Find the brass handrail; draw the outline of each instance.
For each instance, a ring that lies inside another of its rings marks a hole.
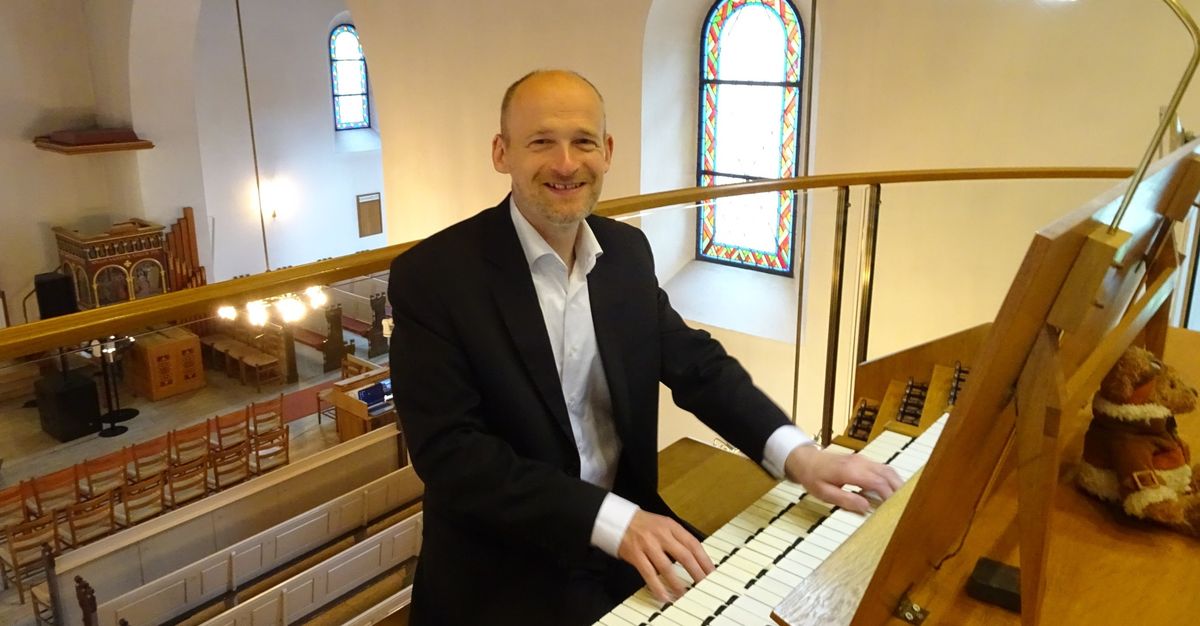
[[[154,323],[212,313],[221,305],[236,305],[253,300],[301,290],[312,285],[326,285],[388,269],[391,260],[418,242],[408,242],[339,257],[85,311],[65,316],[0,329],[0,361],[71,345],[117,333],[136,333]],[[613,199],[600,203],[595,213],[609,217],[623,216],[647,210],[736,195],[877,184],[982,180],[1062,179],[1108,179],[1129,177],[1133,170],[1126,167],[988,168],[913,170],[822,175],[708,187],[691,188]]]

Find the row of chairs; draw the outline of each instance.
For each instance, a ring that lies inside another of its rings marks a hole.
[[[290,440],[282,419],[282,396],[200,423],[22,483],[0,491],[0,580],[5,588],[14,583],[24,604],[25,590],[43,576],[41,545],[47,545],[53,554],[97,540],[145,520],[288,463]],[[39,613],[39,598],[34,597],[35,614]]]

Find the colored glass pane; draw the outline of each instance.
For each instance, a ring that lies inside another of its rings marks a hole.
[[[800,23],[794,8],[787,0],[721,0],[713,6],[702,32],[702,84],[700,114],[702,123],[699,141],[698,185],[711,185],[797,175],[802,36]],[[698,215],[698,258],[785,274],[792,273],[795,197],[790,193],[771,193],[703,202]]]
[[[360,42],[355,27],[348,25],[340,25],[331,32],[329,44],[335,130],[365,128],[370,126],[369,91],[366,65]]]

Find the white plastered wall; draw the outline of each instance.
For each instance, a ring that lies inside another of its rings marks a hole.
[[[347,17],[345,2],[338,0],[298,3],[281,0],[255,0],[242,2],[242,24],[260,177],[263,183],[263,203],[267,248],[272,269],[386,245],[384,234],[359,238],[356,195],[383,192],[377,130],[334,131],[328,53],[328,35],[336,23]],[[221,280],[237,274],[261,271],[266,266],[254,174],[244,78],[237,31],[237,17],[231,2],[204,0],[198,35],[196,72],[199,131],[204,168],[204,187],[216,225],[214,278]],[[372,88],[378,84],[371,55],[367,59]],[[376,124],[386,124],[386,114],[374,110]],[[342,141],[346,134],[363,136],[359,142]],[[390,201],[384,193],[385,210]]]
[[[86,18],[80,0],[50,0],[35,2],[0,2],[0,75],[0,83],[7,86],[0,94],[0,248],[4,252],[0,269],[0,289],[6,293],[10,323],[24,322],[20,301],[32,288],[34,274],[54,269],[59,264],[51,226],[107,220],[110,204],[110,187],[104,159],[99,156],[67,156],[34,149],[32,138],[55,130],[89,124],[94,122],[96,99],[91,82]],[[30,301],[29,319],[37,318],[37,305]],[[55,68],[52,72],[41,71],[46,65]]]
[[[380,111],[388,242],[396,243],[421,238],[494,204],[508,192],[508,179],[492,170],[489,143],[498,129],[500,100],[506,86],[532,69],[551,67],[573,69],[588,77],[606,97],[608,129],[615,139],[615,158],[605,182],[605,199],[639,193],[642,63],[642,33],[650,0],[622,0],[615,2],[564,0],[556,3],[467,0],[460,2],[394,2],[386,0],[348,0],[349,7],[356,20],[368,59],[374,59],[371,69],[376,88],[375,100]]]

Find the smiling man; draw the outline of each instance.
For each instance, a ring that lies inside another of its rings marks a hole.
[[[657,414],[659,381],[671,389],[674,399],[774,475],[801,482],[812,494],[852,510],[865,510],[867,501],[840,488],[848,483],[888,496],[900,483],[894,471],[864,459],[823,453],[753,384],[743,368],[706,333],[686,326],[656,282],[649,243],[636,228],[592,215],[613,156],[613,138],[607,133],[602,96],[589,81],[570,71],[538,71],[521,78],[506,91],[492,151],[494,169],[511,177],[511,194],[498,205],[434,235],[393,261],[389,290],[395,324],[391,352],[394,398],[415,468],[426,484],[422,552],[414,584],[411,624],[589,624],[644,583],[664,601],[684,591],[669,565],[678,561],[697,581],[713,569],[694,531],[673,514],[657,493]]]

